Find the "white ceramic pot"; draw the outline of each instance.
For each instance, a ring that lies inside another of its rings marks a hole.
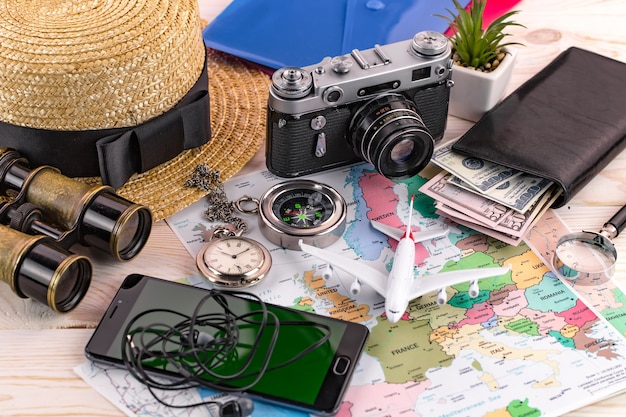
[[[493,107],[503,98],[510,80],[517,54],[514,48],[504,48],[508,53],[499,66],[494,71],[487,73],[454,65],[452,71],[452,79],[454,83],[450,93],[449,114],[465,119],[476,122],[489,110]]]

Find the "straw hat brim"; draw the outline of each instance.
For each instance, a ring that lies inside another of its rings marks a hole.
[[[160,1],[156,0],[139,0],[116,2],[88,2],[0,0],[0,103],[0,127],[7,127],[0,136],[0,146],[16,149],[33,165],[50,165],[73,177],[92,184],[107,182],[115,185],[117,193],[133,202],[144,205],[151,209],[155,220],[162,220],[201,198],[204,192],[184,185],[200,163],[220,172],[220,180],[225,181],[239,171],[258,151],[265,139],[266,106],[270,81],[267,75],[238,58],[209,49],[206,56],[209,91],[209,116],[204,118],[205,99],[191,109],[186,96],[190,91],[195,98],[204,88],[205,47],[201,30],[207,24],[200,19],[197,0]],[[121,136],[127,133],[129,144],[114,153],[109,151],[110,136]],[[112,181],[107,169],[109,164],[130,167]],[[207,144],[197,147],[207,139],[208,120],[211,126],[211,137]],[[190,119],[178,120],[179,112],[184,112]],[[146,128],[141,135],[133,129]]]
[[[151,209],[154,221],[162,220],[183,209],[203,197],[207,193],[196,188],[184,186],[185,181],[191,177],[197,165],[206,164],[213,169],[219,170],[221,180],[226,181],[243,168],[247,162],[251,160],[265,142],[266,108],[270,81],[269,76],[238,58],[207,48],[207,62],[209,82],[210,110],[210,117],[212,136],[209,142],[203,146],[185,151],[173,159],[143,173],[133,175],[121,188],[117,189],[117,193],[133,202],[144,205]],[[99,178],[81,180],[91,183],[99,183]]]

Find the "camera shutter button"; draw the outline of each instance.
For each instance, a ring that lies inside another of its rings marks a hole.
[[[426,56],[434,56],[446,52],[449,46],[448,43],[448,38],[439,32],[431,31],[422,31],[415,35],[412,40],[412,49],[418,54]]]

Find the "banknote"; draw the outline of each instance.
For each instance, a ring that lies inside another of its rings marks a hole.
[[[474,223],[470,217],[460,213],[458,217],[452,215],[438,206],[435,213],[441,216],[446,217],[459,224],[479,232],[485,235],[490,236],[503,242],[517,247],[523,240],[522,238],[509,235],[494,230],[488,227]]]
[[[420,188],[421,192],[435,199],[437,208],[441,214],[469,227],[473,227],[477,230],[510,244],[517,245],[529,231],[532,226],[549,207],[553,204],[559,193],[555,192],[555,187],[549,188],[538,196],[527,208],[523,213],[492,200],[486,196],[457,186],[449,180],[452,174],[442,170]]]
[[[492,188],[481,194],[485,197],[517,211],[524,214],[531,207],[543,196],[549,192],[553,185],[553,181],[527,174],[522,174],[508,180],[496,187]],[[449,181],[459,187],[471,192],[477,192],[466,184],[460,177],[454,176],[449,178]]]
[[[454,220],[458,218],[486,229],[486,230],[481,229],[482,232],[489,234],[495,237],[492,231],[498,234],[503,234],[511,238],[521,238],[525,237],[529,230],[553,203],[558,196],[558,193],[547,193],[538,200],[531,210],[523,214],[513,210],[509,211],[498,225],[493,226],[483,223],[480,218],[473,217],[466,212],[462,212],[452,207],[439,202],[435,205],[450,218]]]
[[[498,226],[498,230],[515,236],[524,237],[536,222],[553,204],[560,194],[560,192],[554,189],[549,192],[544,194],[541,198],[536,201],[532,208],[525,213],[521,213],[513,210]]]
[[[490,162],[481,159],[460,154],[451,149],[451,143],[435,150],[431,159],[434,164],[451,173],[481,193],[498,186],[503,183],[521,174],[521,171]]]
[[[503,205],[478,194],[468,191],[449,182],[449,177],[453,175],[445,171],[441,171],[430,180],[420,187],[419,191],[429,196],[435,200],[440,201],[460,211],[472,211],[472,217],[476,218],[481,222],[493,228],[502,221],[507,213],[512,210]]]

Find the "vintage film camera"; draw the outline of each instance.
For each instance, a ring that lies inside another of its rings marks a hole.
[[[136,256],[144,246],[151,232],[152,216],[147,208],[129,201],[114,193],[111,187],[88,185],[62,175],[54,168],[45,165],[32,169],[17,151],[0,146],[0,244],[0,281],[5,281],[21,298],[32,298],[46,304],[58,312],[65,312],[74,308],[87,292],[91,280],[92,266],[88,258],[71,253],[68,249],[76,243],[97,248],[106,252],[121,261],[129,260]]]
[[[268,103],[266,155],[267,168],[280,177],[296,177],[364,160],[369,162],[383,175],[392,179],[404,179],[415,175],[427,165],[432,155],[435,142],[442,138],[446,126],[451,79],[451,51],[447,37],[437,32],[425,31],[418,33],[410,40],[390,44],[363,51],[353,50],[351,54],[325,59],[320,63],[302,68],[287,67],[278,70],[273,74]]]

